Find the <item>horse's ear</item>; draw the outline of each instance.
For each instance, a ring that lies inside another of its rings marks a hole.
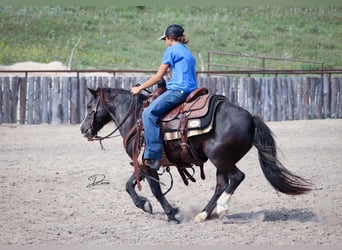
[[[88,87],[88,91],[95,97],[97,92],[96,90],[89,88]]]

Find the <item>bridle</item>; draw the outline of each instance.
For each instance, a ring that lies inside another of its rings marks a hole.
[[[113,137],[118,137],[120,135],[112,135],[119,130],[126,121],[130,115],[131,115],[133,110],[135,110],[135,105],[134,98],[132,95],[130,99],[130,104],[126,114],[125,115],[121,122],[117,125],[115,129],[107,135],[105,136],[101,136],[95,135],[94,137],[87,139],[90,141],[100,141],[101,148],[104,149],[102,142],[104,139],[115,138]],[[114,120],[115,122],[115,117],[114,115],[107,106],[105,101],[103,89],[99,89],[100,93],[96,103],[95,109],[90,112],[90,115],[94,115],[91,124],[91,129],[95,128],[94,127],[94,123],[97,111],[99,106],[101,105],[109,114],[113,122]]]

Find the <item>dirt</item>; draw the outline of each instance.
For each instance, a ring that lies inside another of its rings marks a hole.
[[[341,245],[342,235],[342,181],[342,120],[311,120],[303,121],[267,122],[274,133],[279,151],[279,158],[288,169],[314,183],[314,189],[310,193],[299,196],[289,196],[278,193],[272,188],[263,175],[258,161],[256,149],[252,149],[237,165],[246,174],[246,178],[239,187],[231,200],[229,212],[221,221],[215,213],[204,223],[195,223],[193,217],[202,210],[213,194],[215,181],[215,169],[210,162],[205,164],[206,180],[200,180],[198,168],[194,176],[198,182],[185,186],[175,169],[171,169],[174,185],[166,197],[172,204],[180,209],[181,224],[169,223],[162,209],[152,195],[146,182],[142,182],[143,188],[139,193],[149,199],[153,207],[154,214],[148,214],[135,207],[125,190],[125,184],[133,170],[123,148],[121,136],[103,142],[104,152],[97,142],[89,142],[79,133],[79,125],[16,125],[4,124],[0,125],[1,138],[0,143],[0,245],[62,245],[71,244],[94,245],[226,245],[314,245],[318,244]],[[170,186],[170,177],[165,174],[160,177],[166,185],[163,190]],[[102,133],[110,132],[114,126],[108,125]],[[94,180],[103,184],[94,185]]]

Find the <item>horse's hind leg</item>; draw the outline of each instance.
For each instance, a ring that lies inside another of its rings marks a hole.
[[[195,216],[194,220],[197,222],[202,222],[206,220],[207,218],[212,212],[216,206],[217,201],[221,194],[222,194],[229,183],[229,180],[226,174],[224,174],[217,170],[216,175],[216,186],[215,191],[213,196],[206,206],[202,211],[202,212]]]
[[[226,188],[217,201],[217,204],[216,211],[220,219],[222,219],[227,212],[230,199],[236,189],[239,185],[244,179],[246,175],[235,166],[234,172],[230,174],[229,175],[229,186]]]
[[[146,212],[151,213],[153,212],[152,209],[151,203],[149,202],[147,198],[138,195],[135,190],[135,186],[137,185],[135,174],[133,174],[126,183],[126,190],[129,194],[135,205],[137,207],[141,209]],[[140,173],[139,178],[140,181],[145,178]]]
[[[217,169],[216,178],[216,187],[215,192],[213,196],[205,208],[195,218],[195,222],[201,222],[205,221],[215,208],[216,206],[219,213],[220,218],[227,212],[228,208],[228,204],[231,196],[234,192],[238,186],[243,180],[245,176],[243,172],[242,172],[236,167],[233,168],[235,169],[228,174]]]

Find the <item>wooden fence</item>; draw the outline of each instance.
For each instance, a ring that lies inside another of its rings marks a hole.
[[[207,87],[211,93],[226,95],[230,101],[241,106],[252,113],[260,116],[266,121],[275,121],[309,119],[342,118],[342,77],[318,76],[265,77],[212,76],[198,75],[199,85]],[[83,120],[89,95],[87,88],[110,87],[130,89],[130,87],[144,80],[149,76],[91,76],[71,77],[67,76],[59,77],[0,77],[0,123],[39,124],[45,123],[50,124],[78,124]]]

